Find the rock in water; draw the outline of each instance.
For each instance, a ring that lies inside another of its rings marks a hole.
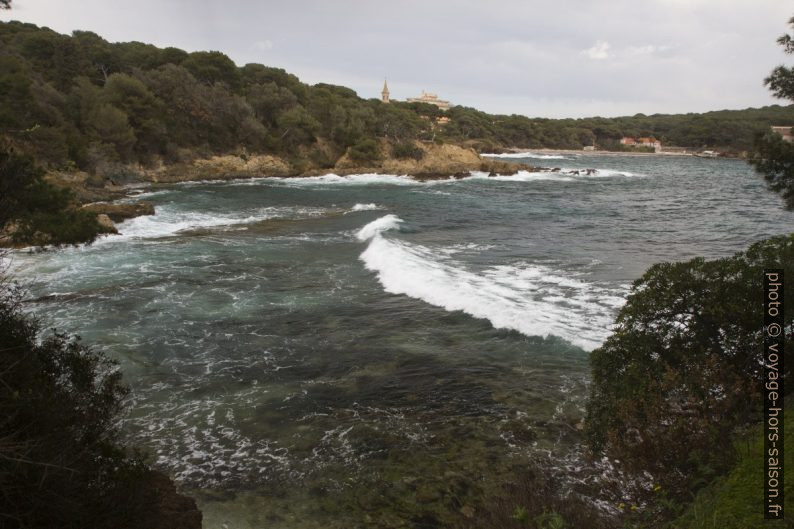
[[[151,215],[155,214],[155,208],[151,203],[145,202],[139,202],[127,204],[103,203],[88,204],[82,207],[86,210],[105,215],[114,222],[120,222],[132,218],[145,215]]]
[[[106,233],[111,233],[116,234],[119,232],[116,228],[115,224],[107,214],[102,213],[98,214],[96,219],[99,224],[103,227]]]

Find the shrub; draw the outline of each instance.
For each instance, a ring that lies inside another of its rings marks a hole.
[[[18,244],[73,244],[90,242],[105,230],[97,223],[95,214],[74,207],[72,194],[69,190],[58,188],[44,180],[42,171],[34,165],[30,157],[21,155],[0,147],[0,229],[5,229],[11,233],[12,241]]]
[[[381,153],[380,148],[376,140],[372,139],[364,139],[352,146],[349,151],[350,157],[353,161],[360,163],[369,163],[377,161],[381,159]]]
[[[424,156],[424,150],[419,147],[412,141],[401,141],[392,145],[391,150],[393,157],[401,159],[408,159],[421,160]]]
[[[707,261],[700,257],[687,262],[655,264],[634,284],[627,303],[619,313],[614,334],[598,349],[592,353],[593,383],[588,407],[587,428],[590,444],[595,452],[605,451],[634,471],[649,471],[673,499],[681,499],[732,465],[732,433],[736,428],[758,419],[762,403],[763,357],[762,313],[763,269],[783,268],[787,277],[794,277],[794,235],[772,238],[755,244],[746,251],[729,258]],[[784,353],[787,378],[791,369],[792,307],[794,303],[794,289],[787,289],[785,302],[788,310],[785,316],[787,340]]]
[[[0,526],[11,528],[127,528],[156,526],[161,493],[151,485],[156,477],[137,456],[130,456],[118,444],[118,415],[127,392],[115,363],[101,353],[83,346],[77,338],[58,333],[43,337],[38,324],[20,312],[21,292],[3,283],[0,290],[0,438]]]

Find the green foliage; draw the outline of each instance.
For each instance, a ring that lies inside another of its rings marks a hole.
[[[279,139],[288,152],[294,152],[298,146],[314,143],[316,134],[320,127],[318,122],[302,105],[297,105],[279,116],[277,124],[280,132]]]
[[[393,158],[421,160],[424,156],[425,152],[412,141],[401,141],[393,144],[391,149]]]
[[[764,81],[776,97],[783,99],[794,100],[794,68],[782,66],[777,66],[772,72]],[[785,34],[778,38],[777,42],[783,47],[786,54],[794,54],[794,42],[790,34]],[[794,16],[788,22],[794,28]]]
[[[39,163],[55,168],[71,165],[91,171],[98,166],[89,151],[96,143],[114,147],[108,163],[154,163],[178,160],[184,152],[200,155],[223,154],[243,148],[293,158],[322,139],[337,154],[367,139],[385,139],[404,146],[416,141],[457,142],[494,146],[492,150],[509,146],[581,149],[583,145],[616,146],[621,136],[655,136],[665,143],[698,148],[709,146],[738,151],[751,148],[754,136],[768,129],[770,124],[794,123],[794,106],[669,116],[664,115],[554,120],[513,115],[493,115],[460,106],[445,111],[428,104],[395,101],[385,105],[376,99],[361,99],[349,88],[321,83],[311,87],[283,70],[252,63],[238,68],[228,56],[216,51],[187,53],[175,48],[161,49],[141,42],[110,43],[92,32],[76,31],[69,37],[48,29],[13,21],[0,24],[0,135],[10,136],[19,148],[34,155]],[[417,157],[419,151],[398,147],[401,157]],[[441,127],[435,120],[443,115],[451,120]]]
[[[763,432],[760,425],[752,429],[750,434],[740,439],[735,443],[738,456],[738,463],[727,475],[718,479],[700,492],[685,513],[667,525],[668,529],[744,529],[753,527],[779,529],[791,526],[785,521],[764,520],[761,508],[763,504],[763,483],[764,453]],[[784,438],[785,468],[791,468],[794,463],[794,411],[788,409],[784,414],[783,422],[785,426]],[[783,494],[786,500],[785,511],[790,513],[794,506],[794,481],[787,475]]]
[[[129,453],[119,442],[119,415],[128,390],[122,383],[117,364],[102,353],[83,346],[79,338],[56,332],[44,336],[37,322],[21,312],[23,293],[0,276],[0,433],[0,527],[11,529],[102,529],[110,527],[125,529],[180,527],[200,527],[200,515],[192,501],[177,495],[166,477],[151,470],[137,453]]]
[[[731,435],[735,429],[757,419],[762,403],[761,389],[763,373],[761,315],[763,311],[761,293],[764,268],[783,268],[787,277],[794,277],[794,239],[794,235],[764,240],[733,257],[709,261],[699,258],[686,262],[656,264],[634,283],[627,303],[617,316],[615,333],[601,347],[592,353],[593,381],[587,414],[587,431],[591,447],[596,453],[604,451],[634,471],[649,471],[673,500],[681,500],[730,467],[732,460]],[[788,289],[785,299],[788,309],[785,315],[787,342],[784,353],[787,377],[790,372],[792,350],[794,291]]]
[[[141,153],[156,152],[165,139],[165,127],[160,118],[162,111],[162,103],[140,80],[126,74],[114,73],[108,77],[101,94],[102,100],[126,115],[132,134],[132,142]]]
[[[0,228],[11,232],[12,242],[19,244],[75,244],[93,241],[104,229],[96,222],[96,215],[84,210],[73,208],[71,194],[68,190],[57,188],[45,181],[41,170],[35,167],[30,157],[16,154],[9,149],[0,149]]]
[[[759,137],[756,143],[756,148],[748,160],[765,179],[768,183],[770,189],[782,195],[787,209],[794,209],[794,145],[785,141],[779,134],[770,131]]]
[[[379,145],[374,139],[364,139],[351,147],[349,151],[350,158],[354,161],[360,163],[370,163],[380,160],[382,157]]]
[[[87,120],[87,129],[90,133],[92,139],[106,142],[114,146],[119,158],[128,159],[132,148],[136,140],[134,129],[130,126],[127,114],[123,111],[109,104],[100,104],[92,108]]]
[[[115,364],[102,354],[82,346],[79,339],[58,333],[42,337],[37,323],[20,313],[21,293],[4,282],[0,287],[0,429],[0,526],[11,528],[82,528],[135,527],[144,520],[149,519],[153,494],[145,485],[149,471],[137,457],[128,457],[116,444],[118,436],[117,421],[122,401],[127,392]]]
[[[749,161],[764,178],[768,183],[771,190],[779,193],[784,197],[786,209],[794,209],[794,148],[791,144],[784,141],[780,135],[766,130],[763,134],[759,133],[756,138],[755,149],[751,155]],[[776,97],[794,101],[794,69],[779,65],[764,82]],[[788,33],[778,38],[778,43],[784,47],[784,51],[788,54],[794,53],[794,41]],[[790,25],[794,26],[794,17],[789,20]],[[791,120],[786,125],[794,124]]]
[[[536,517],[535,518],[535,524],[538,529],[565,529],[568,527],[563,517],[558,512],[544,512]]]
[[[529,514],[525,508],[518,506],[513,513],[512,518],[518,522],[524,524],[528,524],[530,520]]]
[[[239,73],[237,68],[233,61],[224,54],[217,51],[201,51],[189,54],[187,58],[182,61],[181,65],[189,71],[196,79],[207,84],[224,83],[235,90],[239,85]]]

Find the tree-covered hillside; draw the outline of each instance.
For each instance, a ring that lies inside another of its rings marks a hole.
[[[347,148],[375,138],[387,138],[394,142],[417,139],[469,143],[483,149],[513,146],[521,147],[580,148],[594,142],[609,149],[622,136],[655,136],[665,143],[696,148],[713,147],[739,151],[749,149],[755,135],[773,125],[794,123],[794,107],[773,106],[757,109],[690,114],[554,120],[489,114],[458,105],[445,113],[452,121],[442,126],[435,122],[441,111],[429,105],[363,99],[348,88],[326,84],[308,85],[281,69],[255,64],[240,66],[218,51],[188,53],[177,48],[161,48],[138,42],[110,43],[92,32],[76,31],[69,37],[28,23],[0,22],[0,134],[9,137],[18,148],[33,153],[39,162],[54,168],[76,167],[104,175],[125,163],[175,162],[187,157],[242,150],[279,154],[292,159],[310,159],[316,166],[330,166]]]

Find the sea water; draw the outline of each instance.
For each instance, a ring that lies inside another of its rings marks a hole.
[[[84,341],[118,360],[132,392],[124,418],[124,438],[148,451],[153,464],[173,476],[182,490],[198,498],[207,527],[402,527],[417,519],[438,520],[497,491],[522,466],[542,458],[563,460],[577,454],[589,380],[588,354],[604,341],[634,281],[654,262],[732,255],[757,240],[793,231],[794,218],[743,161],[666,156],[613,156],[523,153],[511,159],[563,170],[421,182],[395,174],[252,179],[227,182],[196,182],[150,188],[133,198],[153,202],[157,214],[124,221],[119,232],[87,246],[35,254],[15,252],[11,272],[30,291],[26,305],[46,326],[81,334]]]

